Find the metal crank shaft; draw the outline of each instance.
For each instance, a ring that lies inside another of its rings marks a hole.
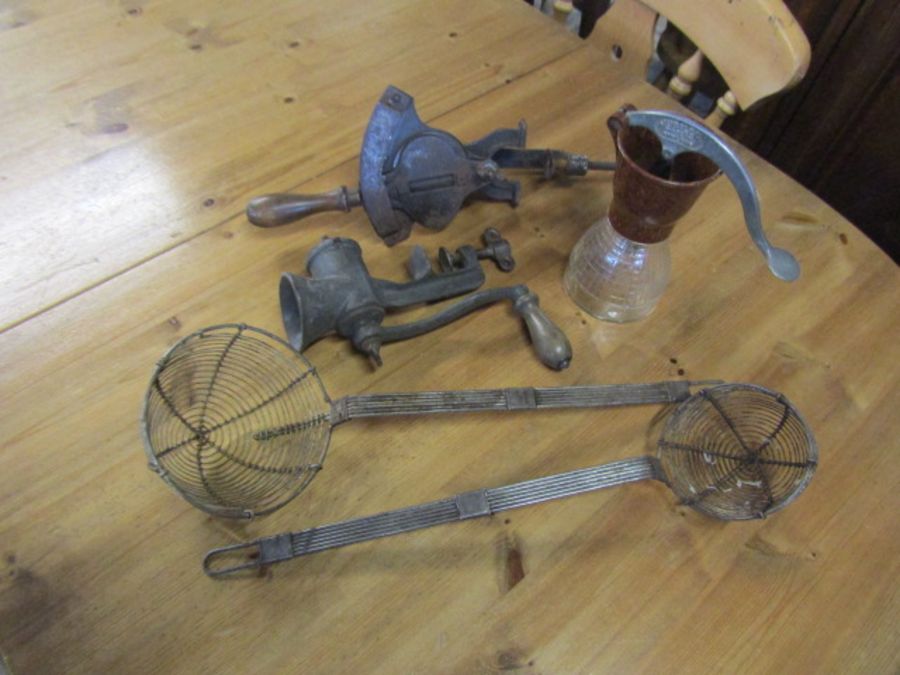
[[[390,511],[375,515],[263,538],[250,542],[217,548],[208,552],[203,561],[204,572],[211,577],[219,577],[280,562],[330,549],[435,526],[485,516],[504,511],[599,490],[604,488],[647,479],[661,479],[655,458],[638,457],[498,487],[471,491],[437,501]]]

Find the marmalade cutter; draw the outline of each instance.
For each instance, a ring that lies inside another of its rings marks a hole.
[[[360,151],[359,190],[342,187],[320,194],[269,194],[251,199],[246,210],[248,220],[259,227],[273,227],[287,224],[317,213],[329,211],[349,211],[358,205],[364,208],[377,234],[390,246],[408,238],[413,222],[434,230],[444,229],[469,199],[506,202],[514,206],[519,202],[520,183],[503,177],[499,169],[517,169],[539,171],[548,179],[560,176],[582,176],[591,170],[613,170],[615,162],[593,162],[583,155],[548,149],[526,149],[526,125],[522,120],[516,128],[500,128],[472,144],[464,144],[451,134],[424,124],[416,113],[413,96],[389,85],[373,110]]]

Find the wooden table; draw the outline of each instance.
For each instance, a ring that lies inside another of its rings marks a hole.
[[[0,54],[5,65],[0,104],[3,291],[0,297],[0,648],[14,673],[97,672],[543,672],[892,672],[898,669],[900,604],[898,268],[829,206],[747,151],[742,154],[759,185],[769,236],[798,255],[803,275],[794,285],[773,279],[743,230],[738,200],[724,179],[709,188],[672,237],[674,279],[656,313],[642,322],[617,327],[582,314],[561,290],[561,274],[573,243],[610,203],[610,177],[598,174],[562,187],[526,177],[521,205],[474,204],[439,235],[417,228],[410,240],[390,250],[380,243],[360,209],[266,232],[249,226],[241,211],[250,196],[276,190],[316,191],[356,181],[358,148],[371,107],[389,82],[413,94],[423,119],[468,140],[527,116],[531,144],[613,156],[604,118],[620,105],[676,107],[658,92],[617,72],[612,61],[520,2],[194,2],[81,2],[16,3],[0,10]],[[528,283],[573,342],[574,364],[560,375],[538,364],[512,314],[497,307],[383,353],[385,366],[374,372],[343,340],[325,339],[307,351],[332,395],[382,391],[717,378],[758,383],[785,392],[805,415],[820,442],[821,467],[796,504],[765,521],[722,523],[680,506],[662,484],[639,484],[292,561],[250,581],[216,582],[202,575],[200,557],[213,546],[640,454],[656,408],[433,417],[350,424],[336,432],[325,468],[303,496],[272,516],[248,524],[216,521],[186,504],[147,469],[137,427],[140,402],[154,362],[176,339],[208,324],[239,320],[281,333],[275,288],[282,270],[302,271],[305,252],[326,233],[357,238],[374,275],[400,279],[411,247],[471,244],[491,224],[511,240],[519,265],[511,276],[488,270],[488,284]]]

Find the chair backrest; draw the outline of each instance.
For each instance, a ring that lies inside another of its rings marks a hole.
[[[673,24],[698,47],[698,52],[684,62],[669,85],[669,93],[678,100],[688,95],[699,74],[703,58],[709,59],[730,88],[719,100],[708,121],[716,126],[739,107],[746,108],[766,97],[782,91],[798,83],[806,73],[811,55],[809,43],[799,24],[781,0],[692,0],[617,0],[598,21],[588,40],[607,52],[612,60],[641,78],[645,75],[654,47],[654,30],[660,14]]]

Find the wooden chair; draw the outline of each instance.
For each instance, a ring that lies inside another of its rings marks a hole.
[[[556,21],[568,27],[574,9],[573,4],[573,0],[525,0],[526,3],[535,7],[543,13],[551,17]]]
[[[654,32],[658,17],[663,16],[695,44],[699,49],[682,63],[668,85],[668,94],[682,101],[691,93],[705,58],[715,67],[729,88],[717,101],[706,122],[717,127],[740,108],[746,109],[758,101],[796,85],[806,73],[811,53],[809,42],[796,20],[781,0],[616,0],[608,12],[601,16],[588,39],[607,53],[615,63],[634,72],[637,77],[645,77],[654,48]]]

